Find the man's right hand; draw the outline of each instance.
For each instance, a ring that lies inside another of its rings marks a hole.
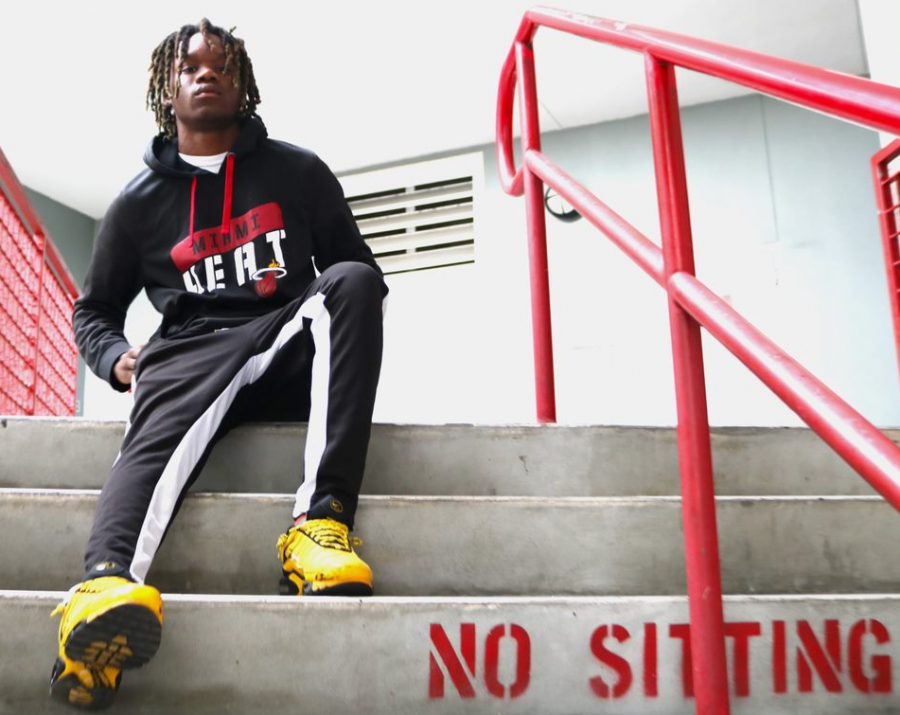
[[[143,346],[134,346],[120,356],[113,369],[113,374],[116,380],[123,385],[127,386],[131,385],[137,359],[141,351]]]

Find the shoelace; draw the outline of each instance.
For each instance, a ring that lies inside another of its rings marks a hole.
[[[299,531],[302,531],[314,541],[324,547],[334,548],[346,551],[350,551],[350,541],[347,528],[341,524],[327,520],[319,520],[302,525]]]
[[[52,618],[62,614],[68,604],[76,592],[82,587],[83,583],[77,583],[69,589],[63,599],[54,609],[49,616]]]
[[[342,525],[332,525],[327,522],[323,524],[312,524],[308,522],[300,527],[295,527],[279,537],[276,548],[279,558],[284,559],[287,552],[296,544],[297,540],[305,536],[311,539],[316,543],[327,548],[334,548],[350,552],[350,547],[358,547],[363,544],[363,540],[355,536],[349,536],[348,530]]]

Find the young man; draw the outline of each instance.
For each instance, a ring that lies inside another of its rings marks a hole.
[[[144,155],[148,168],[131,181],[108,209],[96,242],[82,297],[76,303],[73,320],[78,347],[91,369],[121,392],[133,385],[134,404],[124,442],[101,494],[85,556],[85,578],[56,610],[61,615],[58,656],[51,678],[51,693],[86,709],[107,706],[116,694],[122,670],[143,665],[158,649],[163,618],[160,594],[143,579],[185,495],[217,439],[241,420],[309,419],[304,480],[296,495],[293,526],[278,539],[277,550],[287,589],[309,595],[371,595],[372,571],[354,552],[348,534],[353,524],[366,454],[382,349],[382,302],[387,290],[372,254],[360,236],[335,176],[312,152],[269,139],[255,109],[260,100],[251,64],[242,41],[205,19],[169,35],[153,52],[148,100],[161,130]],[[144,347],[129,345],[122,332],[126,309],[142,287],[163,318],[158,331]]]

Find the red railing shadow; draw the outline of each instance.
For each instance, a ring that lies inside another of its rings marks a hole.
[[[71,325],[72,308],[78,292],[71,275],[32,207],[10,164],[0,149],[0,415],[37,415],[70,416],[76,414],[78,357]]]
[[[540,422],[556,421],[549,291],[542,183],[550,185],[667,292],[675,378],[684,534],[697,714],[729,713],[729,706],[711,453],[700,329],[705,328],[769,387],[894,507],[900,511],[900,450],[874,426],[759,331],[695,277],[689,209],[675,76],[675,66],[717,77],[819,112],[900,136],[900,89],[810,66],[653,29],[546,8],[526,12],[500,75],[497,118],[497,157],[501,184],[509,195],[525,195],[531,275],[537,417]],[[661,249],[541,153],[532,40],[541,26],[644,54],[662,243]],[[517,86],[520,102],[522,166],[516,170],[513,152],[513,104]]]

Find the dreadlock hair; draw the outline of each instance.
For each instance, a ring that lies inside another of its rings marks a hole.
[[[225,54],[225,72],[231,72],[235,86],[242,90],[243,97],[237,114],[241,118],[252,116],[261,101],[252,66],[243,41],[232,34],[235,28],[227,30],[212,24],[207,18],[203,18],[198,25],[185,25],[165,38],[153,51],[149,68],[150,76],[146,98],[146,107],[154,112],[156,123],[162,135],[167,139],[173,139],[176,134],[176,124],[172,101],[179,92],[179,74],[186,55],[190,38],[200,32],[208,43],[212,35],[221,41]]]

